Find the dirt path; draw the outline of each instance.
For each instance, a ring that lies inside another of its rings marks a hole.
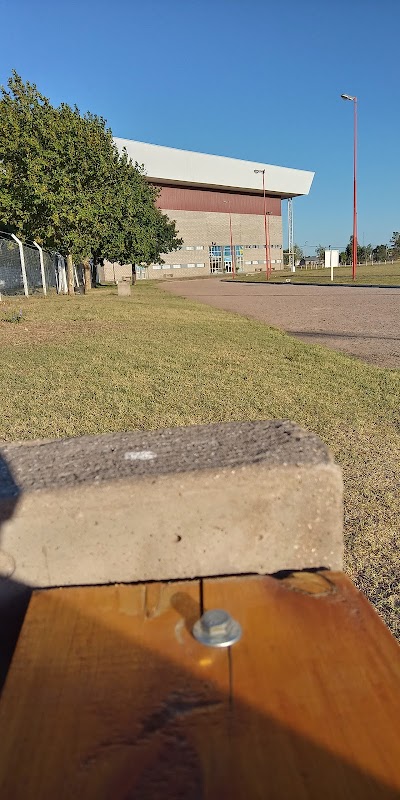
[[[332,349],[346,352],[375,365],[400,369],[400,289],[330,287],[233,283],[211,278],[207,280],[176,281],[163,284],[163,288],[176,294],[226,310],[236,312],[280,328],[305,341],[321,344]]]

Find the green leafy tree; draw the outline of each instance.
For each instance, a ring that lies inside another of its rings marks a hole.
[[[55,109],[34,84],[26,83],[14,72],[8,82],[8,89],[1,88],[0,111],[0,167],[2,175],[0,191],[0,220],[8,230],[24,238],[33,239],[62,253],[67,258],[69,291],[73,294],[73,260],[83,262],[85,270],[85,287],[90,288],[90,259],[100,255],[111,260],[147,264],[161,260],[159,255],[173,250],[180,244],[174,224],[155,205],[157,190],[146,181],[143,169],[132,163],[126,153],[120,155],[103,118],[89,113],[82,116],[77,107],[72,108],[64,103]]]
[[[294,243],[293,250],[295,262],[299,260],[303,257],[303,251],[299,245],[295,244]],[[288,249],[283,250],[284,260],[284,265],[288,265],[289,263],[289,258],[290,254]]]
[[[370,261],[372,261],[372,255],[373,249],[372,244],[369,244],[365,246],[365,251],[366,259]]]
[[[103,208],[97,246],[94,252],[95,257],[104,256],[113,261],[131,262],[147,265],[151,263],[162,263],[161,254],[169,252],[182,244],[182,240],[178,239],[174,223],[156,207],[155,203],[159,190],[148,182],[145,178],[143,166],[133,165],[125,152],[121,155],[116,152],[113,167],[113,173],[110,182],[108,196]]]
[[[49,144],[53,131],[53,110],[47,100],[39,93],[34,85],[29,83],[24,84],[19,76],[14,73],[8,83],[9,93],[1,86],[0,115],[0,163],[1,167],[0,198],[0,218],[2,225],[15,234],[29,238],[37,237],[42,244],[52,229],[49,220],[48,175],[46,171],[50,162],[51,148]]]
[[[391,257],[396,260],[400,258],[400,232],[394,231],[391,238],[390,243]]]
[[[357,263],[367,262],[371,257],[372,249],[372,245],[362,246],[357,242]],[[346,248],[346,260],[349,264],[352,263],[353,255],[352,251],[353,243],[353,236],[351,236],[348,244]]]
[[[382,262],[387,260],[387,256],[388,248],[386,244],[380,244],[375,247],[372,252],[374,262]]]

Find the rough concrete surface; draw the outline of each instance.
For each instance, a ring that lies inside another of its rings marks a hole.
[[[86,483],[206,469],[229,467],[262,462],[267,465],[281,465],[287,463],[307,465],[332,462],[332,457],[328,448],[314,433],[305,431],[294,423],[287,420],[272,420],[256,422],[239,422],[181,427],[148,432],[125,432],[59,440],[3,444],[0,448],[0,453],[3,457],[3,467],[0,461],[0,498],[12,497],[21,492]]]
[[[178,295],[203,302],[209,305],[248,316],[278,327],[307,342],[320,344],[335,350],[343,351],[378,366],[394,368],[400,368],[400,289],[393,288],[299,286],[287,284],[278,284],[231,282],[211,278],[207,280],[177,281],[163,284],[163,288]]]
[[[8,577],[14,564],[12,580],[32,586],[48,586],[188,578],[198,576],[259,572],[263,573],[324,566],[339,570],[342,565],[342,476],[324,443],[288,420],[189,427],[146,433],[126,433],[51,442],[7,445],[0,449],[2,457],[0,512],[4,575]]]
[[[119,280],[117,286],[117,290],[118,296],[123,296],[123,297],[132,295],[131,294],[131,283],[129,277],[128,279],[124,278],[126,279]]]

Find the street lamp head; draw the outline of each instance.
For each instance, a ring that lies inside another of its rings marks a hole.
[[[254,169],[254,173],[259,174],[259,173],[263,174],[265,173],[265,169]]]
[[[356,99],[356,97],[355,96],[351,96],[347,94],[341,94],[341,98],[345,100],[355,101]]]

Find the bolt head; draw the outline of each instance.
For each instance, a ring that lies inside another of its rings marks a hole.
[[[226,611],[217,609],[206,612],[201,619],[202,626],[208,633],[213,634],[226,631],[231,617]]]
[[[242,632],[241,626],[231,617],[229,613],[221,609],[213,609],[205,613],[195,624],[193,628],[193,636],[200,642],[206,645],[214,647],[229,647],[241,638]]]

